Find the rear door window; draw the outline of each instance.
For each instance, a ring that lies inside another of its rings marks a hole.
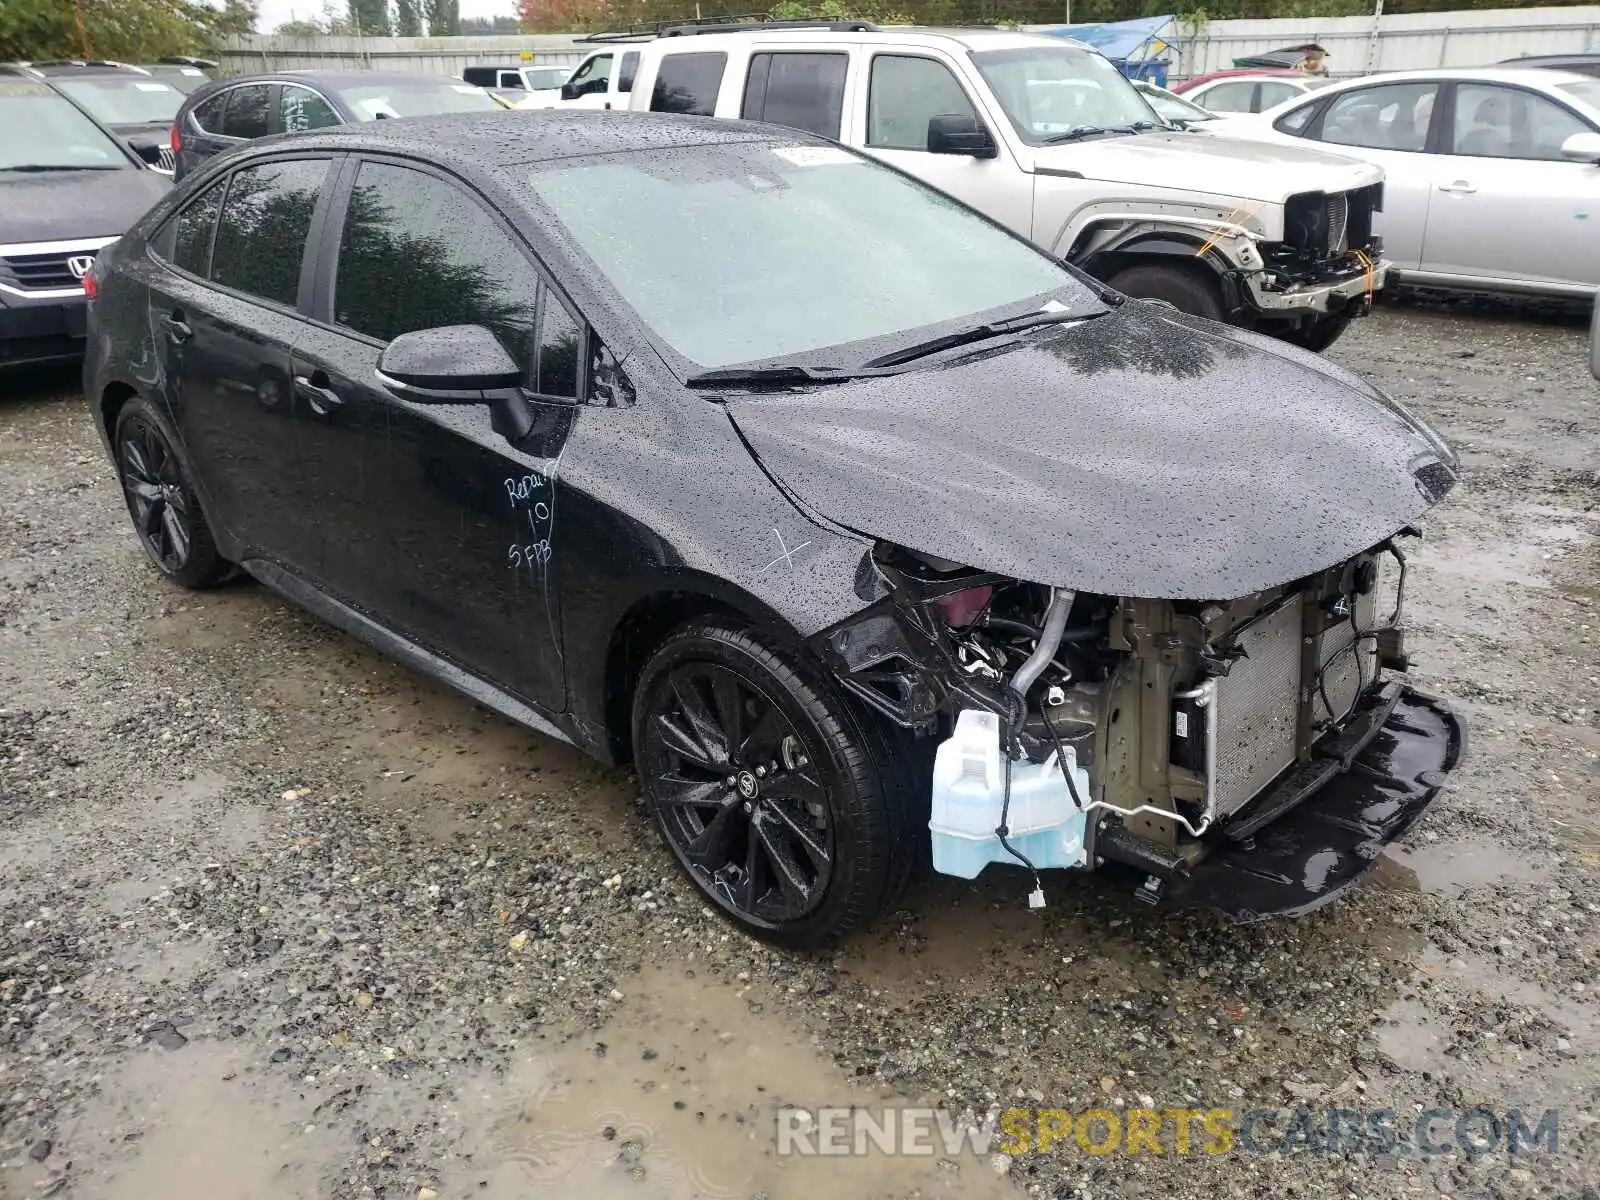
[[[273,162],[238,170],[232,175],[222,206],[208,276],[214,282],[290,308],[297,303],[299,279],[313,214],[327,175],[330,159],[322,158]]]
[[[1248,113],[1255,110],[1257,84],[1253,79],[1220,83],[1204,91],[1196,101],[1209,111],[1221,113]]]
[[[839,139],[848,57],[845,53],[755,53],[751,58],[741,111],[743,119],[773,123],[807,131],[833,139]]]
[[[213,134],[221,134],[224,118],[224,110],[230,93],[224,91],[198,105],[193,111],[192,115],[195,122],[202,131]]]
[[[1380,85],[1354,89],[1336,95],[1323,111],[1319,124],[1320,140],[1331,144],[1377,149],[1417,152],[1424,151],[1439,84],[1429,81]]]
[[[247,139],[263,137],[267,135],[269,127],[269,85],[247,85],[234,89],[227,94],[228,102],[222,121],[221,133],[226,136]]]
[[[659,66],[650,104],[650,111],[713,116],[727,60],[727,53],[719,52],[672,53],[663,57]]]

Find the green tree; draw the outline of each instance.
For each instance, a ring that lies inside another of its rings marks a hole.
[[[426,0],[426,11],[429,36],[457,36],[460,29],[459,0]]]
[[[407,37],[421,36],[423,32],[422,15],[419,0],[396,0],[396,12],[395,31],[398,36]]]
[[[387,0],[349,0],[349,16],[351,24],[360,36],[391,36],[392,30]]]
[[[227,37],[251,31],[257,17],[253,0],[227,0],[218,7],[199,0],[71,0],[0,0],[0,60],[93,57],[136,61],[171,54],[197,53],[214,47]]]

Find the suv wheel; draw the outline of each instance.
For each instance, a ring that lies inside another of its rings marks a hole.
[[[1130,267],[1118,272],[1107,281],[1111,287],[1132,297],[1165,301],[1184,313],[1223,323],[1226,318],[1220,291],[1216,283],[1204,273],[1204,269],[1181,263],[1171,265],[1145,264]]]
[[[647,663],[634,696],[633,731],[636,764],[649,808],[674,857],[702,895],[739,924],[763,938],[798,949],[828,942],[870,919],[899,894],[918,856],[905,771],[881,735],[815,671],[769,648],[746,631],[718,623],[692,623],[668,639]]]
[[[127,505],[140,541],[153,564],[170,580],[186,588],[201,589],[223,581],[232,567],[220,556],[192,486],[159,419],[146,401],[137,397],[126,404],[118,414],[113,437],[117,466]]]

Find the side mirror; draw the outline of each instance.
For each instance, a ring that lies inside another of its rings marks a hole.
[[[1600,380],[1600,296],[1597,296],[1592,320],[1589,347],[1589,354],[1591,373]]]
[[[1581,132],[1570,136],[1561,144],[1560,153],[1564,159],[1592,165],[1600,163],[1600,133],[1590,132]]]
[[[570,101],[579,98],[583,93],[583,85],[573,83],[570,79],[561,85],[560,92],[562,99]]]
[[[441,326],[402,334],[389,343],[380,357],[376,373],[380,383],[396,397],[418,404],[487,404],[491,409],[493,429],[509,440],[520,439],[532,429],[533,417],[521,388],[523,373],[492,332],[480,325]]]
[[[959,155],[985,159],[996,157],[998,152],[993,136],[975,117],[951,114],[933,116],[928,123],[926,146],[929,153]]]
[[[160,166],[162,149],[159,145],[151,144],[142,144],[132,147],[139,158],[149,165],[154,166]]]

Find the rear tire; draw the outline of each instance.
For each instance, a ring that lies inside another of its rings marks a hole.
[[[1348,328],[1352,318],[1336,316],[1319,318],[1302,326],[1288,330],[1278,335],[1282,340],[1311,351],[1322,352],[1336,342]]]
[[[1168,264],[1144,264],[1122,269],[1108,280],[1110,286],[1132,297],[1164,301],[1184,313],[1223,323],[1226,317],[1220,290],[1214,279],[1208,277],[1203,268],[1180,262]]]
[[[146,400],[136,397],[128,401],[118,413],[112,440],[116,465],[129,512],[142,545],[153,564],[171,582],[188,589],[205,589],[225,581],[234,569],[218,551],[196,493],[162,421]]]
[[[898,897],[916,864],[918,843],[909,771],[873,718],[858,711],[817,668],[720,619],[689,623],[667,639],[646,664],[633,697],[633,755],[648,806],[674,858],[702,896],[729,918],[758,937],[798,950],[828,944],[868,922]]]

